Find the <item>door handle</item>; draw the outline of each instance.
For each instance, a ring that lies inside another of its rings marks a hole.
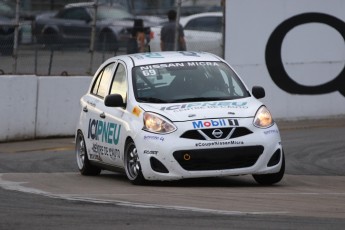
[[[83,109],[84,112],[88,112],[88,110],[87,106],[84,106]]]
[[[100,115],[100,117],[104,119],[106,117],[104,112],[103,111]]]

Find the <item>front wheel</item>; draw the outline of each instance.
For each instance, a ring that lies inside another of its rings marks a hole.
[[[76,157],[78,168],[81,174],[84,175],[99,175],[101,171],[101,169],[90,164],[90,162],[88,158],[87,153],[85,142],[83,135],[81,131],[78,131],[76,139],[76,145],[75,149]]]
[[[126,146],[124,156],[125,170],[127,177],[133,184],[138,185],[144,184],[146,180],[145,179],[141,171],[141,168],[137,151],[136,147],[133,141],[129,141]]]
[[[283,153],[282,155],[282,162],[280,171],[276,173],[268,174],[261,174],[253,175],[253,177],[257,183],[261,184],[262,185],[271,185],[277,183],[281,181],[284,175],[285,171],[285,158]]]

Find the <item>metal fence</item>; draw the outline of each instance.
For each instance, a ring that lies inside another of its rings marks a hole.
[[[112,56],[127,53],[128,48],[127,43],[128,39],[133,35],[131,29],[118,29],[119,27],[115,25],[111,28],[96,19],[96,17],[89,17],[82,11],[78,12],[61,8],[53,12],[44,12],[36,14],[30,19],[23,17],[21,13],[20,0],[16,0],[14,18],[0,16],[0,74],[24,74],[47,75],[92,75],[101,63]],[[206,32],[201,38],[198,31],[190,31],[186,32],[187,50],[208,51],[222,56],[222,36],[219,37],[221,33]],[[103,0],[96,0],[94,1],[88,1],[92,8],[91,16],[93,14],[102,19],[106,18],[115,21],[117,17],[127,17],[123,9],[119,10],[116,4],[107,5],[107,12],[100,8],[98,2]],[[152,20],[152,16],[145,16],[145,22],[150,20],[150,26],[159,20],[164,21],[165,18],[154,17]],[[201,47],[195,48],[192,43],[192,37],[189,42],[188,36],[196,37],[200,40],[195,43]],[[157,37],[155,41],[156,47],[153,51],[159,51]],[[75,6],[83,6],[86,4],[80,5],[77,4],[69,8],[79,8]],[[134,26],[133,21],[125,28]],[[113,33],[118,33],[115,37]],[[209,44],[213,42],[213,46]],[[213,47],[215,43],[217,47]]]

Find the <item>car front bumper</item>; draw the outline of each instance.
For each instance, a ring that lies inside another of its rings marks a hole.
[[[282,163],[283,150],[278,128],[275,123],[272,127],[265,129],[255,128],[251,123],[251,119],[247,119],[241,123],[246,123],[252,133],[240,137],[228,139],[200,140],[181,138],[184,128],[179,126],[177,131],[173,133],[165,135],[158,135],[142,131],[135,139],[138,153],[143,175],[148,180],[174,180],[186,178],[213,177],[234,175],[275,173],[279,171]]]

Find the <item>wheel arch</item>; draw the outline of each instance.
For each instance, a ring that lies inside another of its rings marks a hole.
[[[50,26],[46,26],[42,28],[41,33],[42,34],[46,34],[47,32],[52,33],[52,32],[58,34],[59,34],[60,31],[58,27],[53,25],[48,25]]]

